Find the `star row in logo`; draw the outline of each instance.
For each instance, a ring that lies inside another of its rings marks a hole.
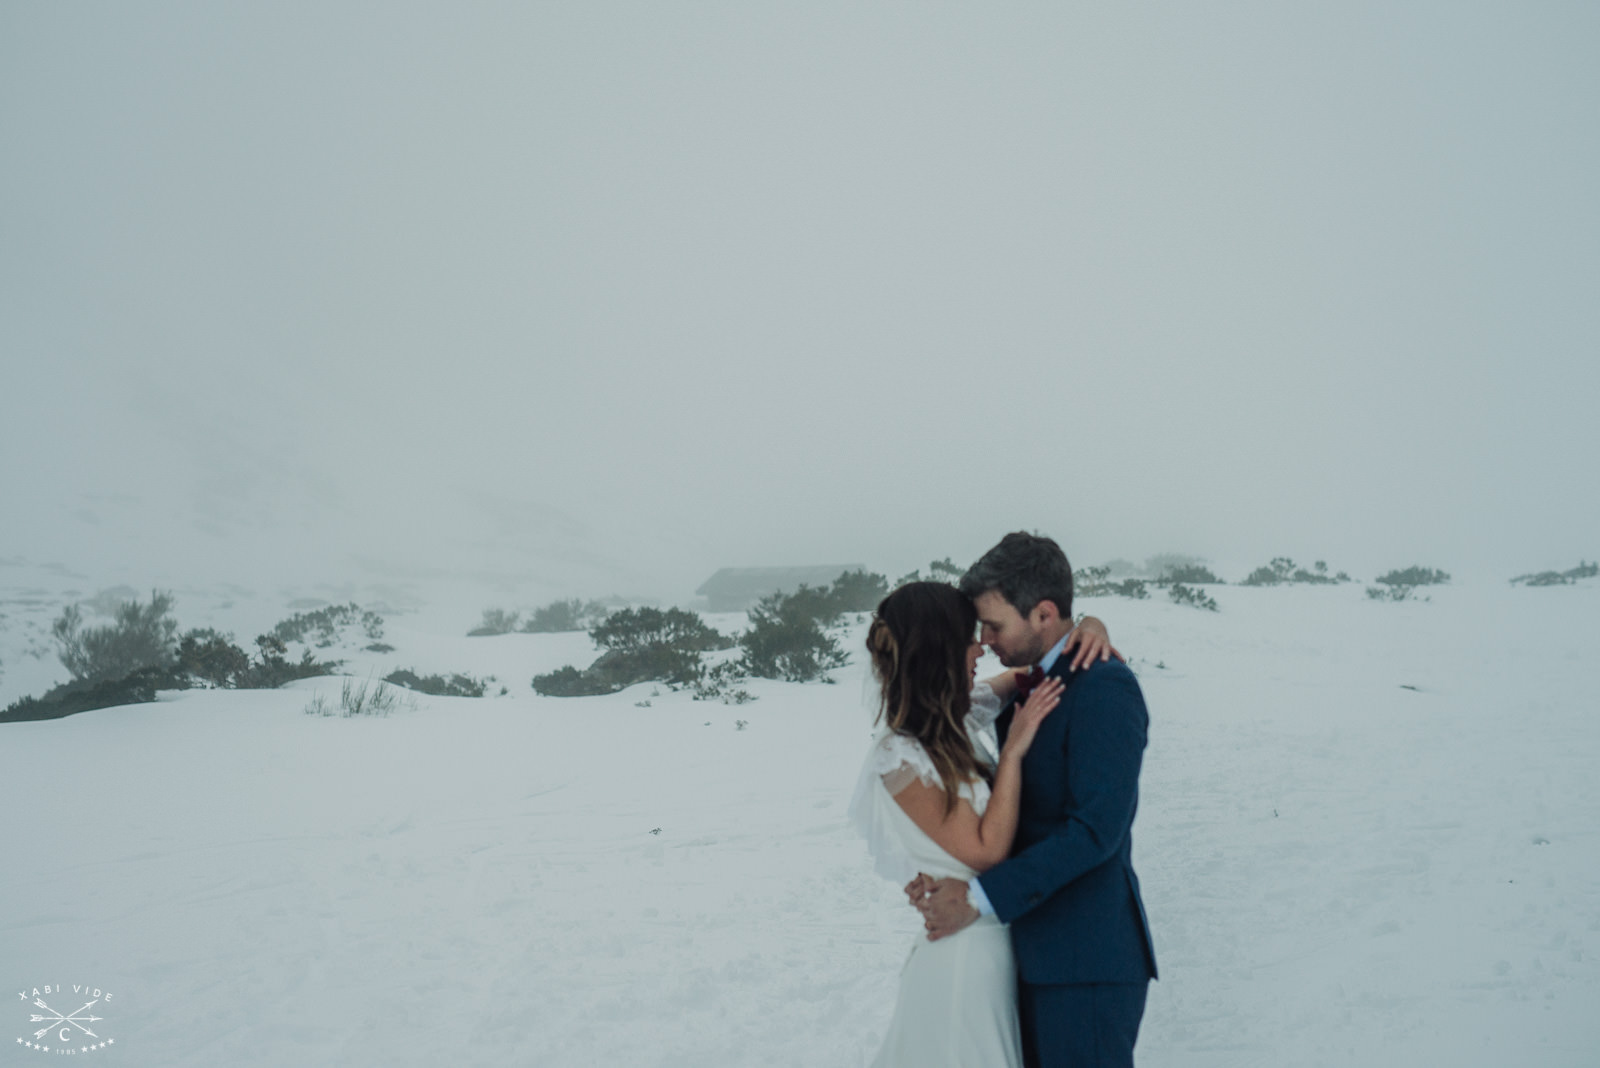
[[[56,1048],[52,1051],[50,1047],[32,1042],[19,1037],[17,1043],[40,1052],[54,1052],[60,1055],[74,1055],[98,1050],[114,1044],[114,1039],[105,1040],[98,1043],[74,1048]]]

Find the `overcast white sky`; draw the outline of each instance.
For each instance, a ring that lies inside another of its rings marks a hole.
[[[1203,554],[1238,575],[1278,553],[1370,574],[1414,562],[1493,578],[1600,554],[1596,401],[1600,387],[1600,6],[1586,3],[1064,4],[81,4],[9,0],[0,24],[0,557],[60,561],[103,582],[215,577],[513,574],[553,593],[682,596],[722,564],[862,562],[891,572],[949,554],[966,563],[1011,528],[1052,532],[1078,564],[1171,550]]]

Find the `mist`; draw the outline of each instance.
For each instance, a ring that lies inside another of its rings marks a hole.
[[[0,475],[0,559],[55,563],[95,582],[389,580],[509,583],[558,597],[623,593],[682,599],[717,566],[851,562],[894,573],[947,555],[964,564],[1014,528],[1051,533],[1077,564],[1177,550],[1215,560],[1231,579],[1276,554],[1325,559],[1356,574],[1417,563],[1498,579],[1595,555],[1600,506],[1593,491],[1600,331],[1600,9],[1556,4],[1142,5],[1136,8],[667,5],[150,4],[85,8],[38,2],[0,8]]]

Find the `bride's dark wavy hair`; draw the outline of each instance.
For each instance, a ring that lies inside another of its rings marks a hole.
[[[882,691],[877,721],[885,721],[893,732],[917,739],[929,756],[945,786],[947,815],[957,804],[959,785],[986,777],[965,727],[970,705],[970,683],[966,655],[976,631],[977,616],[973,601],[951,585],[938,582],[913,582],[896,589],[878,605],[865,641]]]

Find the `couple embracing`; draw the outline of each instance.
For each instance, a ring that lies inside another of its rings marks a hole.
[[[1049,538],[1014,532],[985,554],[955,586],[914,582],[891,593],[878,607],[866,640],[881,689],[882,732],[869,752],[849,810],[883,875],[902,882],[925,924],[903,969],[894,1017],[874,1065],[878,1068],[1044,1068],[1131,1065],[1149,981],[1157,977],[1152,942],[1131,860],[1130,839],[1149,720],[1139,686],[1096,620],[1072,624],[1072,573],[1063,551]],[[985,644],[1012,670],[978,682],[975,667]],[[998,758],[987,754],[990,731],[998,743]]]

